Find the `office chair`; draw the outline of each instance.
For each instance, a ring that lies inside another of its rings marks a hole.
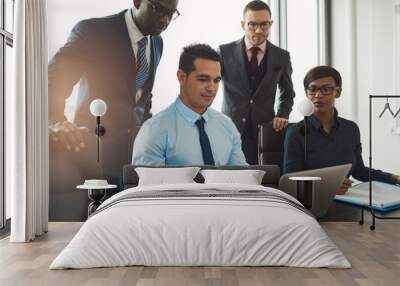
[[[280,171],[282,172],[283,165],[284,143],[285,136],[287,128],[281,131],[277,132],[272,128],[272,122],[268,122],[261,125],[259,129],[258,138],[258,156],[260,165],[270,165],[272,164],[280,166]]]

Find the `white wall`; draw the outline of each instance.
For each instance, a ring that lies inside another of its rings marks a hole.
[[[400,94],[399,75],[395,75],[395,54],[400,48],[395,46],[394,40],[400,31],[395,34],[395,20],[394,5],[397,0],[332,0],[333,10],[333,32],[332,36],[333,50],[333,64],[341,73],[343,77],[343,93],[337,104],[340,114],[344,117],[355,120],[359,125],[361,132],[361,140],[363,144],[363,156],[365,164],[368,165],[369,147],[369,125],[368,106],[370,94]],[[397,121],[387,114],[379,120],[378,115],[385,105],[385,100],[377,100],[373,103],[374,107],[373,112],[373,166],[399,174],[400,170],[400,135],[392,135],[392,128],[399,124],[399,118]],[[397,111],[400,107],[400,99],[390,101],[392,108]]]
[[[61,46],[65,43],[70,32],[75,24],[80,20],[93,17],[99,17],[117,13],[132,6],[132,0],[114,0],[110,1],[106,0],[47,0],[48,20],[49,53],[49,57],[52,57]]]
[[[292,78],[296,96],[294,100],[294,107],[290,117],[290,122],[297,122],[303,119],[302,115],[297,110],[297,103],[306,98],[303,83],[304,76],[311,68],[319,64],[318,37],[317,23],[318,21],[317,0],[304,0],[300,1],[296,0],[287,0],[287,48],[290,53],[293,71]]]

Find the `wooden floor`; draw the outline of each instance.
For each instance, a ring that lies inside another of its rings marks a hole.
[[[135,285],[139,286],[165,285],[169,286],[188,285],[253,285],[257,286],[266,285],[378,285],[386,286],[400,285],[400,222],[392,221],[378,221],[376,231],[369,231],[369,225],[362,226],[354,222],[325,222],[321,224],[332,239],[344,253],[354,267],[348,270],[332,269],[311,269],[280,267],[137,267],[107,268],[83,270],[48,270],[49,265],[54,258],[59,253],[80,227],[82,223],[50,223],[50,229],[48,234],[32,243],[24,244],[10,244],[8,237],[0,241],[0,286],[35,285],[66,285],[70,286],[81,285]]]

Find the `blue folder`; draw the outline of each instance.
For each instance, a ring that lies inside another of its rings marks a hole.
[[[383,213],[387,213],[395,210],[400,209],[400,186],[394,185],[389,184],[381,182],[373,181],[372,196],[373,200],[372,203],[372,207],[375,211]],[[359,207],[369,207],[369,182],[365,182],[359,184],[352,187],[346,195],[335,195],[335,201]],[[385,198],[385,195],[390,196],[383,204],[383,202],[379,203],[379,199]],[[383,206],[387,204],[390,206]],[[378,204],[377,201],[377,196],[378,198]],[[353,194],[357,194],[356,196]]]

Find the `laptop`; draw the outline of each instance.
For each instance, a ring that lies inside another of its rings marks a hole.
[[[292,196],[297,198],[297,185],[296,181],[290,180],[289,177],[321,177],[321,181],[314,181],[314,188],[312,198],[312,206],[310,210],[313,215],[317,218],[323,217],[327,212],[333,200],[343,181],[350,172],[352,164],[345,164],[336,166],[290,173],[284,174],[279,181],[279,189]]]

